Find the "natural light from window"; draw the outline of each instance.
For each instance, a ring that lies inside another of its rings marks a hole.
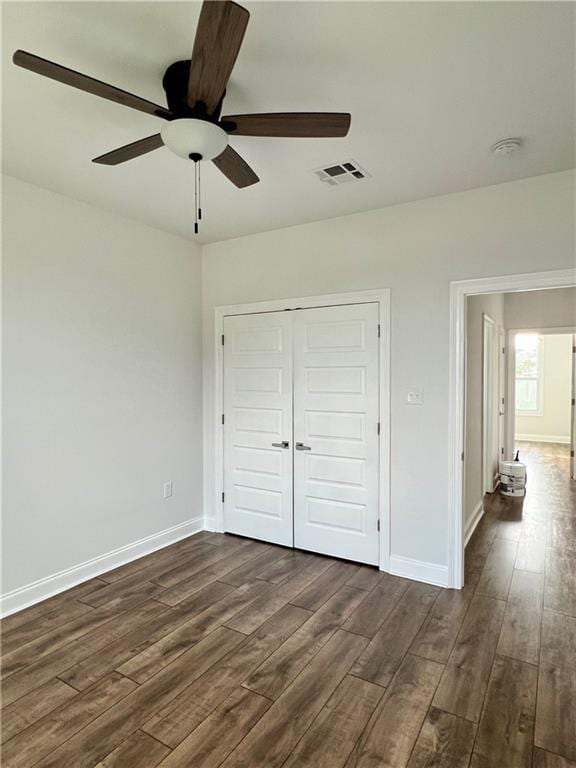
[[[516,411],[526,414],[532,414],[536,415],[539,411],[540,381],[540,340],[538,334],[518,334],[515,338],[516,370],[515,374],[516,382]]]

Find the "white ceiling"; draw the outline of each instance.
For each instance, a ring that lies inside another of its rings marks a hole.
[[[351,111],[352,127],[348,138],[319,140],[235,138],[231,142],[261,177],[261,183],[243,190],[236,189],[210,163],[203,168],[203,243],[574,167],[574,4],[561,2],[247,2],[252,17],[228,90],[223,113],[278,111]],[[91,164],[92,157],[160,130],[162,121],[40,77],[10,64],[13,51],[19,47],[163,104],[161,77],[169,63],[190,55],[200,4],[184,2],[12,2],[3,4],[3,161],[5,173],[169,231],[192,238],[193,178],[191,164],[162,149],[114,168]],[[323,185],[310,171],[353,157],[373,175],[369,180],[337,187]],[[498,159],[489,153],[492,143],[509,135],[523,138],[525,148],[511,159]]]

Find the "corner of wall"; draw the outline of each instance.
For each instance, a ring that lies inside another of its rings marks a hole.
[[[5,617],[49,598],[111,570],[143,557],[204,530],[204,519],[199,516],[104,554],[11,591],[0,596],[0,616]]]

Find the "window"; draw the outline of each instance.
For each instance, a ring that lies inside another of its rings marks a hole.
[[[515,338],[516,369],[515,373],[516,385],[516,412],[522,415],[541,415],[541,345],[539,336],[535,334],[517,334]]]

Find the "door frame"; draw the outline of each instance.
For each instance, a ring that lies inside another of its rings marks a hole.
[[[214,309],[214,348],[215,408],[213,425],[215,448],[214,474],[215,480],[215,531],[224,532],[222,495],[224,484],[224,450],[222,416],[224,401],[223,381],[224,367],[224,356],[222,340],[224,332],[224,317],[232,315],[259,314],[268,312],[291,311],[301,309],[369,303],[379,303],[379,321],[381,329],[379,340],[379,420],[380,424],[378,505],[380,526],[379,541],[379,570],[389,571],[390,563],[390,377],[390,288],[379,289],[333,294],[271,300],[252,303],[219,306]]]
[[[464,585],[464,547],[463,494],[465,431],[466,341],[466,303],[468,296],[480,294],[519,292],[576,286],[576,268],[526,273],[454,281],[450,283],[449,385],[448,449],[448,587],[459,589]]]

